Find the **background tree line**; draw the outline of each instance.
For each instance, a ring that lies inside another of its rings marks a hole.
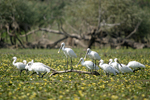
[[[150,30],[150,17],[149,19],[150,14],[149,9],[150,11],[150,0],[93,0],[21,0],[1,0],[0,3],[0,44],[2,48],[6,44],[16,45],[17,43],[22,45],[25,49],[24,43],[30,42],[34,38],[30,36],[32,35],[27,35],[27,33],[38,28],[43,28],[57,30],[63,33],[67,33],[66,37],[72,37],[68,34],[76,34],[76,39],[78,34],[82,40],[84,36],[94,34],[96,37],[95,41],[102,43],[102,41],[98,41],[97,38],[102,39],[101,37],[118,38],[124,39],[124,38],[132,40],[139,43],[150,43],[150,34],[149,36]],[[24,35],[25,40],[22,39],[23,35]]]

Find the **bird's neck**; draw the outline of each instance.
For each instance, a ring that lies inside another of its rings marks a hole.
[[[65,47],[64,45],[62,48],[63,52],[65,48]]]
[[[14,59],[13,64],[14,66],[17,59]]]
[[[102,63],[100,63],[100,66],[104,64]]]
[[[84,63],[83,59],[81,62],[81,65],[85,64]]]
[[[112,62],[113,61],[109,62],[109,65],[113,64],[112,63]]]

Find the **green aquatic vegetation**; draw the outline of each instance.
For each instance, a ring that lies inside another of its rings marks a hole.
[[[11,59],[14,56],[18,57],[17,62],[22,62],[23,60],[27,60],[27,62],[31,61],[33,58],[35,62],[41,62],[56,70],[61,71],[65,69],[66,65],[66,59],[63,52],[57,53],[58,51],[57,49],[35,50],[23,49],[25,50],[15,50],[1,49],[0,56],[0,100],[17,99],[30,99],[35,100],[39,99],[39,100],[43,99],[54,100],[77,100],[84,99],[91,100],[95,99],[98,100],[102,99],[123,100],[131,99],[138,100],[150,100],[149,92],[150,93],[149,85],[150,87],[150,54],[149,49],[136,50],[128,49],[130,50],[123,49],[119,50],[103,49],[94,49],[101,57],[107,63],[111,57],[112,59],[117,58],[121,63],[126,64],[130,61],[135,60],[143,63],[146,67],[145,69],[139,70],[134,73],[118,74],[116,76],[110,75],[108,78],[102,69],[98,70],[101,75],[98,76],[92,75],[73,73],[66,73],[53,75],[52,77],[49,77],[52,71],[44,76],[44,78],[39,78],[36,74],[32,76],[30,71],[28,76],[25,71],[22,72],[22,76],[20,77],[19,73],[16,67],[12,65]],[[80,64],[77,68],[76,66],[80,58],[85,56],[85,51],[81,49],[74,49],[78,57],[73,59],[73,65],[74,69],[78,70],[87,71],[85,67]],[[87,60],[92,60],[87,57],[86,61]],[[70,61],[69,64],[70,66]]]

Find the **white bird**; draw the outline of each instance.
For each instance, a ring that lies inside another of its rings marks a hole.
[[[117,63],[118,59],[116,57],[114,60],[114,63],[112,59],[109,59],[109,65],[110,65],[116,69],[119,70],[119,64]]]
[[[124,73],[133,72],[133,70],[125,65],[126,64],[121,64],[120,66],[119,64],[119,69],[124,75]]]
[[[139,62],[135,61],[131,61],[127,64],[127,68],[128,67],[135,69],[133,71],[134,73],[136,68],[142,69],[140,68],[145,68],[145,65],[144,65]]]
[[[68,57],[70,57],[71,61],[71,70],[73,70],[72,63],[72,58],[77,58],[77,56],[74,51],[70,48],[65,48],[65,43],[63,42],[62,44],[61,42],[61,46],[58,52],[59,53],[61,49],[62,49],[62,50],[64,53],[67,59],[67,70],[68,68]]]
[[[45,74],[50,72],[50,67],[42,63],[39,62],[35,63],[37,62],[33,63],[34,61],[33,60],[27,64],[25,68],[26,69],[30,70],[28,71],[32,71],[34,72],[30,75],[32,75],[36,73],[39,75],[40,78],[40,74],[43,73],[45,73],[41,76],[42,78]]]
[[[107,75],[109,76],[109,73],[113,73],[111,74],[116,75],[116,70],[112,67],[110,66],[112,65],[106,64],[103,62],[105,61],[101,59],[99,65],[104,71],[106,74]]]
[[[92,50],[89,48],[87,48],[87,51],[85,56],[84,59],[86,59],[87,54],[89,58],[93,60],[91,61],[95,60],[95,66],[96,64],[96,60],[100,60],[101,59],[98,53],[94,51],[90,51]]]
[[[23,60],[23,64],[25,64],[26,66],[27,62],[26,60],[25,60]]]
[[[109,65],[111,65],[111,66],[115,71],[117,73],[121,73],[117,70],[119,70],[119,64],[115,62],[114,63],[112,59],[109,59]],[[116,60],[117,60],[117,59],[116,58]]]
[[[23,64],[26,63],[26,60],[23,61],[24,63],[20,62],[16,62],[17,58],[18,57],[14,57],[12,58],[13,62],[12,64],[15,66],[16,66],[17,70],[18,68],[20,72],[20,77],[23,70],[26,70],[27,73],[27,70],[25,68],[26,64]]]
[[[93,71],[94,69],[99,70],[99,67],[95,65],[92,61],[84,61],[83,57],[82,59],[81,57],[77,65],[78,67],[78,65],[81,61],[81,65],[84,66],[89,70]]]

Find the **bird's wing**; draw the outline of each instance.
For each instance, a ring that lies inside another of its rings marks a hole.
[[[73,50],[69,48],[67,48],[67,52],[70,57],[72,57],[76,58],[77,56]]]
[[[93,50],[93,55],[95,60],[100,60],[101,59],[98,53],[94,51]]]

